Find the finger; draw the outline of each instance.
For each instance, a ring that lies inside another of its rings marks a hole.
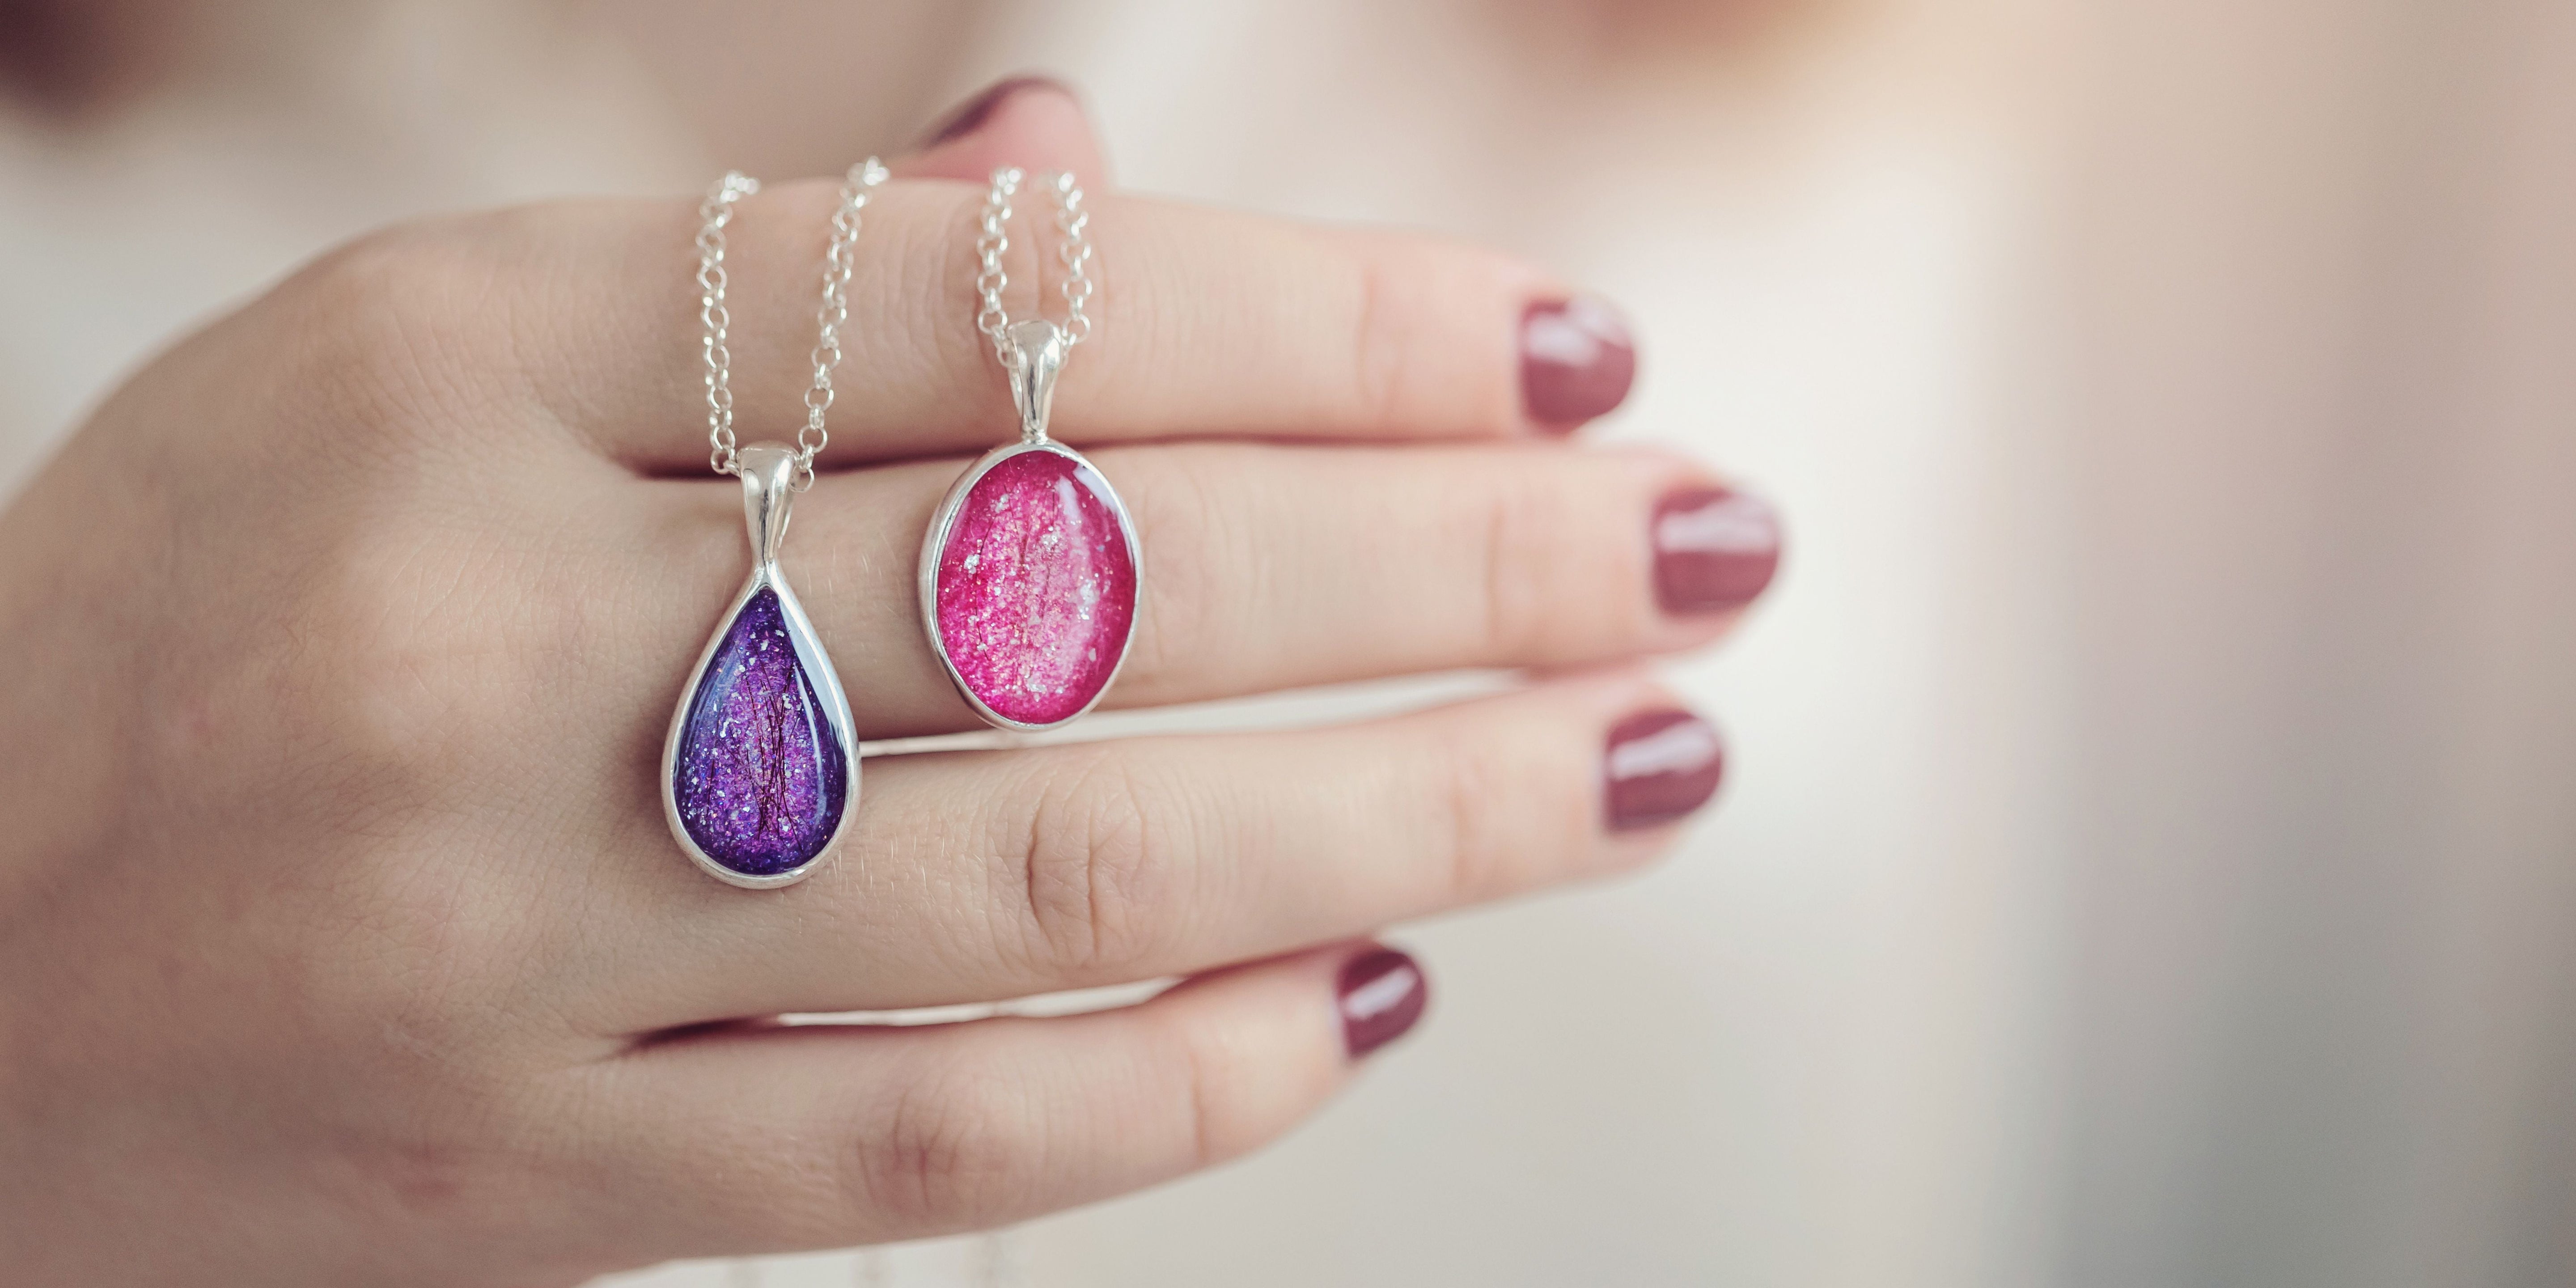
[[[1095,461],[1124,497],[1138,526],[1143,562],[1136,633],[1108,702],[1132,708],[1390,675],[1474,667],[1563,667],[1603,663],[1701,646],[1724,632],[1767,579],[1779,544],[1764,507],[1713,487],[1692,463],[1660,453],[1493,446],[1377,449],[1203,443],[1102,450]],[[941,460],[825,477],[798,504],[786,569],[839,667],[864,738],[971,729],[978,721],[946,679],[920,629],[915,562],[931,512],[961,467]],[[629,580],[650,569],[642,587],[665,629],[637,634],[640,668],[679,671],[740,577],[739,501],[730,486],[690,485],[701,506],[683,532],[672,526],[692,508],[651,492],[635,512],[642,531],[612,557]],[[1674,505],[1721,496],[1742,516],[1726,549],[1694,553],[1672,538]],[[1735,570],[1732,580],[1678,579],[1674,570],[1714,559]]]
[[[1634,868],[1667,848],[1679,820],[1714,794],[1723,764],[1716,733],[1643,679],[1611,676],[1563,680],[1510,695],[1354,726],[1300,732],[1136,739],[990,753],[882,757],[872,761],[852,835],[835,861],[802,884],[755,901],[707,882],[678,859],[642,874],[629,853],[613,855],[590,914],[633,932],[592,946],[603,1030],[631,1032],[734,1015],[901,1007],[985,1000],[1185,973],[1373,930],[1408,918]],[[669,843],[636,825],[634,849]]]
[[[1411,235],[1325,228],[1112,194],[1090,198],[1094,331],[1069,360],[1052,404],[1056,436],[1082,444],[1201,435],[1368,439],[1518,435],[1542,429],[1524,402],[1524,334],[1553,336],[1528,372],[1559,370],[1569,314],[1529,314],[1566,291],[1539,271],[1499,255]],[[583,201],[499,215],[407,262],[423,232],[376,243],[341,266],[364,290],[402,295],[410,307],[471,307],[477,326],[508,322],[476,378],[508,380],[583,443],[649,473],[703,470],[707,439],[690,202]],[[879,187],[863,215],[830,414],[827,465],[983,449],[1016,432],[1017,421],[989,341],[975,330],[979,185],[898,180]],[[744,200],[728,234],[731,382],[742,439],[789,438],[802,422],[833,183],[783,183]],[[1042,194],[1023,191],[1007,307],[1014,318],[1063,315],[1056,273],[1038,282],[1030,230],[1047,219]],[[482,335],[462,322],[440,334]]]
[[[680,1040],[646,1048],[588,1071],[608,1121],[595,1136],[619,1143],[606,1194],[650,1254],[669,1257],[843,1246],[999,1226],[1199,1171],[1263,1145],[1315,1110],[1350,1077],[1356,1061],[1419,1017],[1428,989],[1411,958],[1367,945],[1344,945],[1196,979],[1138,1006],[1074,1017],[902,1028],[792,1027]]]
[[[952,109],[910,154],[891,160],[890,168],[898,177],[947,179],[981,183],[997,168],[1016,165],[1032,172],[1070,171],[1095,190],[1110,188],[1110,178],[1099,142],[1072,87],[1042,75],[1019,75],[997,82]]]

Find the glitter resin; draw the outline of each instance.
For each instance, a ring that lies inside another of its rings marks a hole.
[[[923,609],[937,649],[956,684],[1000,725],[1041,729],[1079,716],[1102,696],[1124,657],[1134,620],[1138,588],[1136,543],[1122,507],[1104,477],[1077,453],[1053,444],[1020,445],[993,454],[959,481],[932,527],[932,548],[924,550]]]
[[[712,645],[694,678],[668,752],[669,802],[676,823],[701,858],[728,873],[764,883],[791,880],[826,851],[838,836],[854,792],[845,700],[791,595],[764,579],[756,580]]]

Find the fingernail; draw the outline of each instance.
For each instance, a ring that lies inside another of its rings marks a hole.
[[[1525,310],[1521,332],[1522,372],[1525,406],[1530,419],[1556,432],[1564,433],[1619,406],[1630,389],[1635,369],[1635,349],[1627,328],[1615,310],[1597,297],[1580,296],[1569,299],[1532,302]]]
[[[1754,600],[1772,580],[1779,562],[1781,541],[1777,515],[1769,504],[1757,496],[1720,487],[1699,486],[1671,492],[1657,504],[1650,522],[1658,603],[1667,613],[1690,614],[1738,608]]]
[[[1355,957],[1343,965],[1336,988],[1348,1056],[1356,1061],[1406,1033],[1420,1019],[1427,1002],[1427,981],[1413,958],[1400,951],[1380,946]]]
[[[1632,715],[1611,729],[1605,755],[1606,815],[1612,831],[1638,830],[1670,823],[1692,813],[1711,800],[1722,778],[1724,754],[1721,738],[1711,724],[1686,711],[1670,709]]]
[[[1063,82],[1043,75],[1024,74],[1001,79],[953,109],[941,123],[925,134],[916,148],[928,148],[966,134],[980,127],[1003,103],[1024,90],[1045,89],[1071,97],[1075,92]]]

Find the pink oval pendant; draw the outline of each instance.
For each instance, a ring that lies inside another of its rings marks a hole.
[[[1058,725],[1083,713],[1101,698],[1123,660],[1133,627],[1138,589],[1136,540],[1123,506],[1104,477],[1076,452],[1053,443],[1021,443],[989,453],[953,487],[932,523],[921,567],[923,614],[933,646],[953,681],[986,718],[1010,728],[1035,729]]]

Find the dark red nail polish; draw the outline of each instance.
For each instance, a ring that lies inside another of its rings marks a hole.
[[[1073,97],[1073,90],[1061,81],[1042,75],[1024,74],[1002,79],[956,107],[939,125],[928,131],[916,147],[928,148],[966,134],[980,127],[1003,103],[1024,90],[1043,89]]]
[[[1632,715],[1611,728],[1605,754],[1605,795],[1607,823],[1613,832],[1649,828],[1679,820],[1709,802],[1723,775],[1724,750],[1715,727],[1687,711],[1663,710]]]
[[[1401,951],[1378,946],[1353,958],[1342,967],[1337,984],[1338,1004],[1343,1023],[1346,1049],[1351,1059],[1360,1059],[1404,1034],[1417,1023],[1427,1004],[1427,981],[1414,959]]]
[[[1601,300],[1589,296],[1532,303],[1524,311],[1521,339],[1523,388],[1526,411],[1533,422],[1564,433],[1619,406],[1629,391],[1635,372],[1635,349],[1628,330],[1614,309]]]
[[[1779,562],[1781,542],[1777,517],[1771,506],[1757,496],[1722,488],[1694,487],[1667,494],[1655,507],[1650,527],[1658,602],[1667,613],[1682,614],[1719,611],[1741,607],[1756,598],[1772,580]]]

